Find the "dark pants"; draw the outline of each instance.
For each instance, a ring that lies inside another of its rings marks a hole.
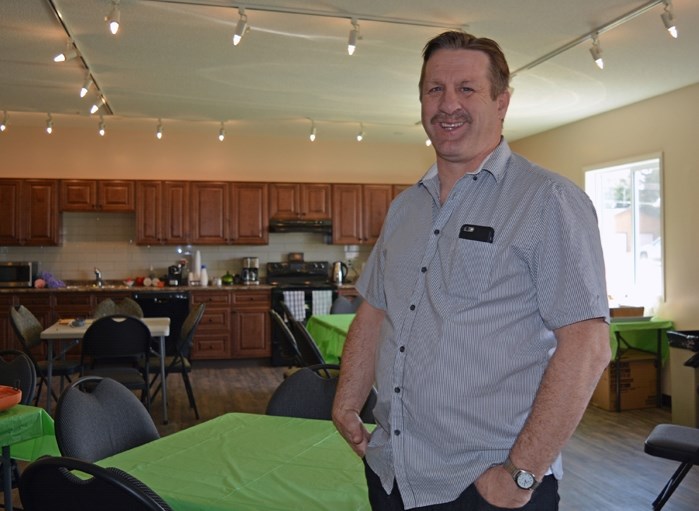
[[[378,477],[365,462],[365,469],[370,503],[373,511],[404,511],[404,505],[395,481],[390,495],[385,492]],[[473,483],[455,500],[450,502],[417,508],[412,508],[416,511],[498,511],[504,509],[491,505],[484,500],[477,491]],[[534,492],[529,503],[523,507],[516,509],[520,511],[557,511],[559,499],[558,490],[558,482],[554,476],[550,475],[545,477],[541,483]]]

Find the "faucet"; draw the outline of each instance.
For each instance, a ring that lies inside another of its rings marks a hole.
[[[94,268],[95,278],[95,285],[98,287],[102,288],[104,284],[100,270],[96,267]]]

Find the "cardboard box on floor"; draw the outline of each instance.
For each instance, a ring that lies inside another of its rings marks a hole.
[[[654,407],[656,403],[656,384],[657,374],[655,365],[656,359],[654,354],[628,348],[622,355],[620,361],[621,411]],[[591,405],[611,411],[616,411],[616,390],[615,365],[612,361],[604,372],[591,398]]]

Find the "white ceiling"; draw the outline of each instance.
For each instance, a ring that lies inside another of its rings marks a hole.
[[[99,123],[98,115],[88,114],[95,97],[94,87],[85,99],[78,98],[87,65],[113,113],[103,116],[108,128],[141,126],[153,131],[160,117],[165,129],[202,129],[217,134],[222,120],[229,136],[238,133],[307,137],[313,119],[321,138],[353,138],[363,125],[367,141],[422,143],[426,137],[419,124],[418,82],[422,48],[428,39],[447,28],[463,27],[476,35],[492,37],[502,45],[512,72],[628,13],[652,3],[647,0],[307,0],[250,0],[242,4],[225,0],[120,0],[121,29],[117,36],[110,35],[104,19],[111,9],[111,0],[1,0],[0,5],[0,109],[8,112],[9,122],[43,129],[49,112],[56,126]],[[672,0],[680,38],[672,40],[661,23],[662,4],[599,35],[606,67],[600,71],[591,60],[590,39],[533,68],[521,72],[513,79],[514,95],[506,121],[505,136],[514,140],[699,82],[699,1]],[[240,5],[245,6],[250,30],[237,47],[231,44]],[[52,57],[65,48],[68,31],[82,57],[58,65]],[[351,17],[357,18],[362,38],[353,57],[346,51]],[[415,25],[372,20],[389,19],[413,21]]]

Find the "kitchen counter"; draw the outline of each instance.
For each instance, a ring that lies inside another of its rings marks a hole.
[[[274,286],[265,284],[253,285],[236,285],[214,286],[176,286],[154,287],[117,285],[107,284],[102,287],[90,285],[70,285],[60,288],[0,288],[0,294],[18,294],[30,292],[34,293],[41,292],[88,292],[92,293],[109,292],[178,292],[201,291],[215,291],[228,290],[237,291],[271,290]]]

